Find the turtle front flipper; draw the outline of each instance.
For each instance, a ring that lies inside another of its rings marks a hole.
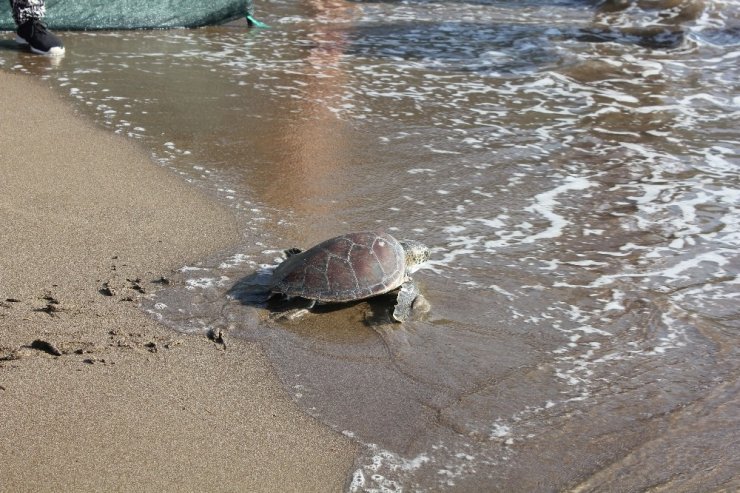
[[[399,322],[405,321],[410,315],[412,306],[414,302],[419,295],[419,290],[415,283],[411,281],[407,281],[402,284],[397,296],[397,301],[392,315],[395,320]]]

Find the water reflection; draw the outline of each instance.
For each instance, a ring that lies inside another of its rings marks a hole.
[[[355,153],[352,133],[331,111],[323,102],[338,95],[347,81],[341,61],[347,45],[346,34],[341,30],[317,30],[306,34],[312,45],[306,50],[306,65],[308,69],[301,77],[303,81],[301,94],[292,101],[288,111],[296,117],[275,121],[279,125],[271,130],[281,138],[273,144],[280,150],[280,158],[275,160],[274,181],[265,191],[264,199],[277,207],[303,211],[317,220],[316,225],[321,233],[331,234],[331,227],[320,223],[321,217],[330,217],[332,208],[336,207],[336,203],[326,198],[343,195],[351,184],[347,176],[347,166]],[[347,23],[352,21],[352,13],[341,2],[314,0],[308,3],[312,16],[321,16],[335,22]]]

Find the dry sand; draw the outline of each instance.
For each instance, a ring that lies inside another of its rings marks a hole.
[[[180,335],[152,321],[137,306],[137,297],[156,287],[156,280],[176,268],[236,242],[239,237],[234,217],[225,209],[156,165],[133,142],[114,136],[84,120],[40,82],[30,78],[0,73],[0,308],[0,491],[332,491],[341,490],[352,464],[354,448],[349,441],[302,414],[290,400],[256,346],[230,338],[225,345],[203,337]]]

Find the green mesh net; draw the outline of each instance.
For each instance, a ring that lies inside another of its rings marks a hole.
[[[44,20],[51,29],[64,30],[85,30],[191,27],[222,23],[244,16],[251,11],[251,0],[71,0],[46,0],[46,16]],[[16,28],[12,18],[8,0],[0,0],[0,29],[12,30]]]

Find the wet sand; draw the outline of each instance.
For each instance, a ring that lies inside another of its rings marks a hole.
[[[255,345],[228,336],[207,338],[173,333],[139,310],[137,299],[167,282],[171,270],[235,243],[240,235],[232,213],[153,163],[134,143],[107,132],[84,120],[35,79],[0,73],[2,118],[0,122],[0,253],[0,485],[7,491],[95,490],[340,491],[351,467],[355,449],[349,441],[302,414],[291,401]]]

